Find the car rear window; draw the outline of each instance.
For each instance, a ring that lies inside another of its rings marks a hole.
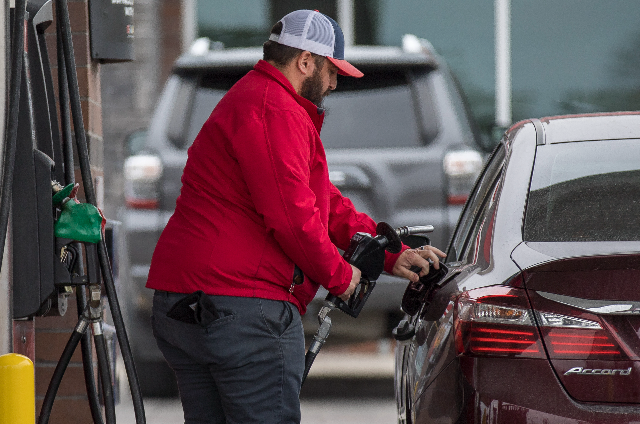
[[[330,94],[325,100],[326,114],[321,134],[324,148],[380,148],[415,147],[425,145],[425,134],[435,135],[438,131],[438,121],[432,116],[424,117],[425,110],[429,111],[431,93],[428,79],[428,68],[410,69],[365,70],[365,77],[357,79],[339,76],[338,89]],[[238,72],[201,74],[198,78],[195,94],[191,94],[192,104],[184,109],[190,111],[190,118],[180,122],[188,122],[188,126],[180,139],[187,143],[180,146],[185,148],[193,141],[213,109],[230,87],[245,74]],[[185,80],[191,75],[184,75]]]
[[[203,87],[197,87],[193,100],[193,104],[190,117],[186,140],[190,143],[195,139],[204,124],[217,104],[222,98],[226,94],[225,90]]]
[[[362,79],[339,78],[337,90],[331,93],[325,100],[326,115],[321,133],[324,148],[371,148],[416,147],[422,145],[418,119],[418,105],[410,85],[408,72],[390,72],[366,73]]]
[[[631,241],[640,240],[640,227],[638,219],[640,215],[640,140],[613,140],[591,141],[544,145],[537,148],[529,198],[526,211],[524,230],[524,241],[552,242],[573,241]]]

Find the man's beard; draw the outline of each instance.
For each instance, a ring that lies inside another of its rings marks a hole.
[[[304,80],[301,88],[300,95],[315,104],[317,107],[322,108],[323,106],[322,104],[324,99],[330,92],[330,90],[322,91],[323,87],[321,75],[321,68],[316,66],[312,76]]]

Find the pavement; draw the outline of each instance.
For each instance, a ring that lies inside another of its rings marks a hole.
[[[354,399],[352,400],[311,400],[301,401],[302,424],[334,424],[338,423],[361,424],[392,424],[397,423],[397,417],[395,409],[395,400],[387,399],[383,401],[371,399]],[[176,424],[184,422],[181,405],[178,399],[165,399],[152,398],[144,399],[146,422],[150,424]],[[118,424],[135,424],[135,416],[130,399],[121,402],[116,408],[116,416]]]
[[[301,393],[302,424],[346,423],[353,424],[390,424],[397,423],[396,407],[393,395],[393,377],[394,367],[393,346],[377,343],[370,347],[327,349],[320,352],[313,365]],[[150,424],[175,424],[184,422],[180,401],[176,398],[144,398],[146,421]],[[135,424],[135,415],[125,379],[120,379],[121,387],[120,403],[116,406],[116,415],[119,424]]]

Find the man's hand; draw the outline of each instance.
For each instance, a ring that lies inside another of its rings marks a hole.
[[[439,259],[446,257],[446,254],[434,247],[430,246],[423,246],[417,249],[409,249],[404,251],[398,258],[392,270],[393,274],[399,277],[406,278],[414,282],[418,282],[419,278],[429,273],[430,262],[426,259],[431,259],[434,268],[439,269]],[[416,266],[422,268],[419,275],[409,270],[412,266]]]
[[[340,295],[339,298],[346,302],[349,298],[354,292],[360,282],[361,276],[361,271],[357,268],[350,264],[353,272],[351,281],[348,287],[343,294]]]

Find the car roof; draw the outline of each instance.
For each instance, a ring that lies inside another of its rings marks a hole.
[[[436,68],[439,64],[439,59],[435,53],[425,49],[419,52],[408,52],[399,47],[391,46],[356,46],[345,48],[345,59],[356,67],[367,68],[391,67],[395,68],[410,67],[427,67]],[[250,47],[248,48],[236,48],[209,50],[201,54],[186,53],[179,58],[174,65],[174,72],[200,70],[244,70],[252,68],[262,57],[262,47]]]
[[[578,141],[603,140],[610,139],[633,139],[640,138],[640,112],[612,112],[610,113],[604,113],[573,115],[556,116],[546,117],[540,119],[544,129],[545,143],[551,144]]]

